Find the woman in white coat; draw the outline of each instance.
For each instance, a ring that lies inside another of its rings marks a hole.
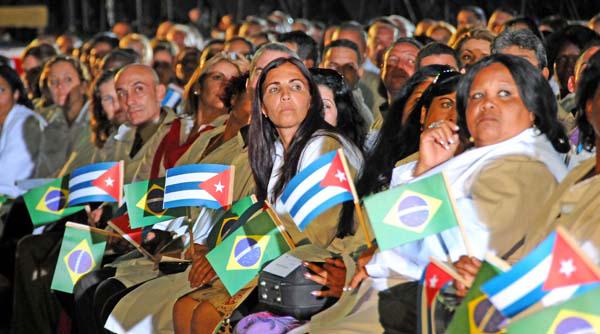
[[[2,170],[2,177],[0,177],[0,195],[5,195],[9,197],[17,197],[24,192],[16,186],[15,182],[29,178],[33,172],[42,130],[45,125],[44,119],[31,110],[32,106],[29,100],[23,84],[18,75],[10,66],[2,65],[0,69],[0,166]]]

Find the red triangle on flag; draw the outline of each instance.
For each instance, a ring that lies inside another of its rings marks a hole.
[[[215,200],[219,202],[222,207],[226,207],[231,205],[232,201],[233,171],[233,167],[232,167],[208,179],[200,184],[199,187],[204,190],[212,196]]]
[[[430,308],[434,299],[438,293],[447,283],[453,279],[453,277],[434,263],[430,263],[427,267],[423,282],[426,292],[427,303],[427,307]]]
[[[552,254],[552,262],[548,276],[543,286],[543,290],[549,290],[574,285],[579,285],[597,282],[600,282],[600,276],[590,260],[586,261],[584,253],[576,249],[577,245],[573,244],[560,233],[556,233],[556,237]]]
[[[123,232],[131,237],[135,241],[140,245],[142,241],[142,228],[131,229],[130,224],[128,213],[124,213],[126,214],[114,218],[110,220],[120,228]]]
[[[331,186],[340,187],[345,189],[349,192],[353,192],[350,184],[351,178],[346,172],[342,161],[338,152],[334,157],[328,170],[323,180],[321,181],[320,186],[323,187]]]
[[[122,199],[123,176],[122,163],[118,162],[112,167],[107,170],[96,179],[97,180],[92,181],[92,185],[106,192],[109,196],[113,197],[116,201],[120,203]]]

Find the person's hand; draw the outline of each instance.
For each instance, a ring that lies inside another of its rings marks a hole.
[[[345,289],[356,289],[362,281],[368,277],[368,274],[366,270],[366,265],[369,263],[378,247],[370,247],[362,254],[361,254],[357,260],[356,270],[354,275],[347,288]]]
[[[455,123],[448,121],[439,121],[431,124],[422,133],[420,139],[419,154],[419,158],[414,172],[414,176],[418,176],[424,173],[430,169],[448,160],[453,157],[460,143],[458,132],[459,128]]]
[[[97,227],[101,224],[100,223],[104,210],[104,206],[102,206],[90,211],[86,210],[87,216],[87,221],[89,226],[93,227]]]
[[[69,92],[66,98],[64,107],[70,112],[79,112],[82,107],[84,103],[85,88],[83,84],[78,85],[73,87]]]
[[[315,274],[306,273],[304,277],[328,288],[327,290],[322,290],[312,291],[311,294],[318,297],[334,297],[338,298],[341,296],[345,282],[346,270],[343,260],[338,258],[329,258],[325,260],[323,267],[310,262],[303,262],[304,266],[311,270]]]
[[[473,257],[461,256],[458,261],[454,263],[455,268],[458,274],[462,276],[466,282],[471,286],[473,282],[475,277],[479,271],[481,266],[481,262],[477,259]],[[456,295],[463,297],[468,293],[468,289],[465,285],[458,281],[454,279],[454,284],[456,288]]]
[[[188,278],[191,287],[194,288],[207,284],[216,276],[216,274],[208,260],[206,258],[206,253],[202,253],[194,256],[192,260],[192,267],[189,273]]]

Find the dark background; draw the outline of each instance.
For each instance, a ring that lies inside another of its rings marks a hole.
[[[107,17],[106,1],[114,3],[114,21],[127,21],[138,31],[152,36],[157,25],[167,18],[184,23],[188,21],[187,14],[188,10],[196,6],[204,8],[213,23],[225,13],[231,13],[239,20],[248,15],[263,15],[279,8],[297,18],[303,17],[328,23],[335,23],[346,20],[353,19],[364,23],[371,18],[381,15],[400,14],[414,21],[424,18],[443,19],[453,23],[457,11],[461,6],[474,4],[483,8],[488,16],[498,6],[510,7],[523,15],[539,19],[552,14],[557,14],[569,20],[587,20],[600,11],[600,0],[483,0],[479,1],[455,0],[263,0],[259,1],[253,0],[44,0],[0,0],[0,5],[46,5],[49,9],[49,24],[46,32],[55,34],[70,31],[85,37],[106,29],[112,20]],[[38,31],[18,30],[9,32],[18,40],[26,41],[32,39]],[[141,7],[141,16],[138,15],[137,6]]]

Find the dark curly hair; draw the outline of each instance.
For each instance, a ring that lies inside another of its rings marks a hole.
[[[90,127],[92,131],[92,140],[95,146],[101,149],[113,130],[113,124],[108,118],[102,106],[99,88],[101,85],[113,79],[116,73],[109,70],[101,73],[94,81],[89,92],[90,102]]]
[[[337,71],[331,69],[311,68],[310,71],[318,85],[323,85],[328,87],[333,93],[337,111],[337,123],[336,127],[339,132],[354,143],[355,147],[362,148],[367,134],[367,126],[366,122],[359,112],[351,91],[344,79]]]
[[[578,111],[577,122],[579,130],[579,141],[583,148],[591,152],[595,146],[595,133],[594,129],[588,120],[585,110],[587,102],[593,98],[600,87],[600,52],[596,52],[588,61],[588,64],[582,73],[581,78],[578,84],[576,95]]]

